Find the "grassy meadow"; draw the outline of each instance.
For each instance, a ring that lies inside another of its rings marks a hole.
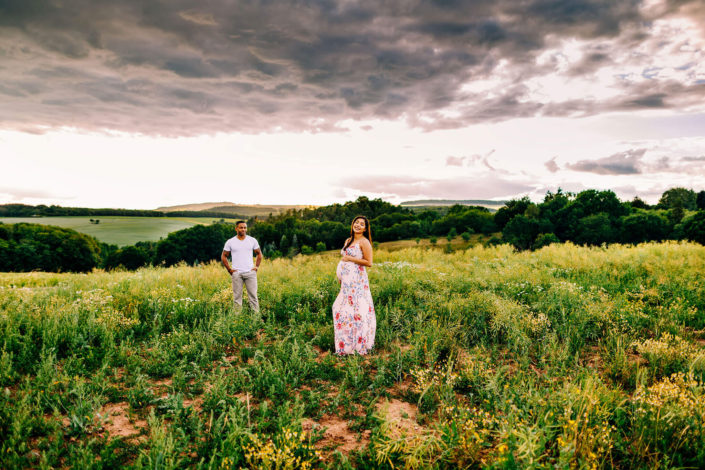
[[[209,224],[217,219],[207,218],[185,217],[172,218],[160,217],[100,216],[75,216],[71,217],[14,217],[0,218],[0,222],[7,224],[18,223],[22,222],[57,226],[72,229],[92,236],[102,242],[121,246],[132,245],[140,241],[157,241],[161,238],[166,237],[169,233],[199,224]],[[91,223],[90,219],[97,219],[101,222],[97,224]]]
[[[338,256],[329,254],[265,261],[259,275],[261,314],[232,310],[229,277],[218,264],[83,274],[0,273],[0,468],[330,468],[695,468],[705,462],[705,281],[705,247],[693,244],[664,243],[602,248],[552,245],[535,252],[516,253],[506,246],[445,252],[442,247],[377,250],[370,277],[378,324],[375,352],[368,356],[336,357],[333,353],[332,303],[339,289],[334,274]]]

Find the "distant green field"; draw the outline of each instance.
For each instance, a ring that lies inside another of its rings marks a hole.
[[[156,241],[166,236],[168,233],[190,227],[197,224],[209,224],[218,219],[187,217],[179,218],[145,217],[106,217],[97,216],[93,217],[52,217],[0,218],[0,222],[8,224],[23,222],[64,227],[72,229],[93,236],[103,242],[120,246],[130,245],[140,241]],[[99,220],[99,224],[90,223],[91,218]]]

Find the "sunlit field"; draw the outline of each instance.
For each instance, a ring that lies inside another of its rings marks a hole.
[[[437,248],[416,247],[375,253],[375,264],[369,271],[378,325],[375,351],[370,356],[335,357],[331,308],[338,288],[334,274],[338,256],[329,254],[265,261],[259,275],[261,314],[233,311],[228,274],[217,264],[144,269],[134,272],[75,274],[0,274],[0,468],[348,468],[646,468],[699,467],[705,459],[705,315],[705,246],[673,243],[598,248],[552,245],[535,252],[515,253],[506,246],[445,252],[442,239]]]
[[[37,224],[52,225],[72,229],[92,236],[105,243],[121,246],[131,245],[141,241],[156,241],[167,236],[171,232],[191,227],[198,224],[209,224],[218,219],[208,218],[183,217],[175,218],[157,217],[101,216],[78,216],[74,217],[28,217],[20,218],[16,217],[0,218],[0,222],[7,224],[23,222]],[[91,219],[99,219],[99,224],[91,223]]]

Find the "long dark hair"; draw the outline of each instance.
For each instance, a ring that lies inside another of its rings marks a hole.
[[[353,226],[355,222],[359,219],[363,219],[365,222],[365,231],[363,232],[363,236],[368,239],[370,243],[372,243],[371,236],[371,229],[369,220],[365,216],[359,215],[354,218],[352,222],[351,221],[350,237],[348,241],[345,245],[343,249],[347,249],[353,242],[355,234],[353,230]]]

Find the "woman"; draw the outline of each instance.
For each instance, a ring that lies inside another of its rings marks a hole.
[[[363,216],[356,216],[353,221],[351,227],[351,236],[346,241],[341,253],[342,257],[337,267],[336,273],[341,286],[340,291],[333,305],[333,312],[336,353],[340,355],[355,354],[365,354],[373,348],[376,330],[376,316],[370,291],[367,273],[365,268],[372,266],[372,250],[370,225],[368,219]]]

